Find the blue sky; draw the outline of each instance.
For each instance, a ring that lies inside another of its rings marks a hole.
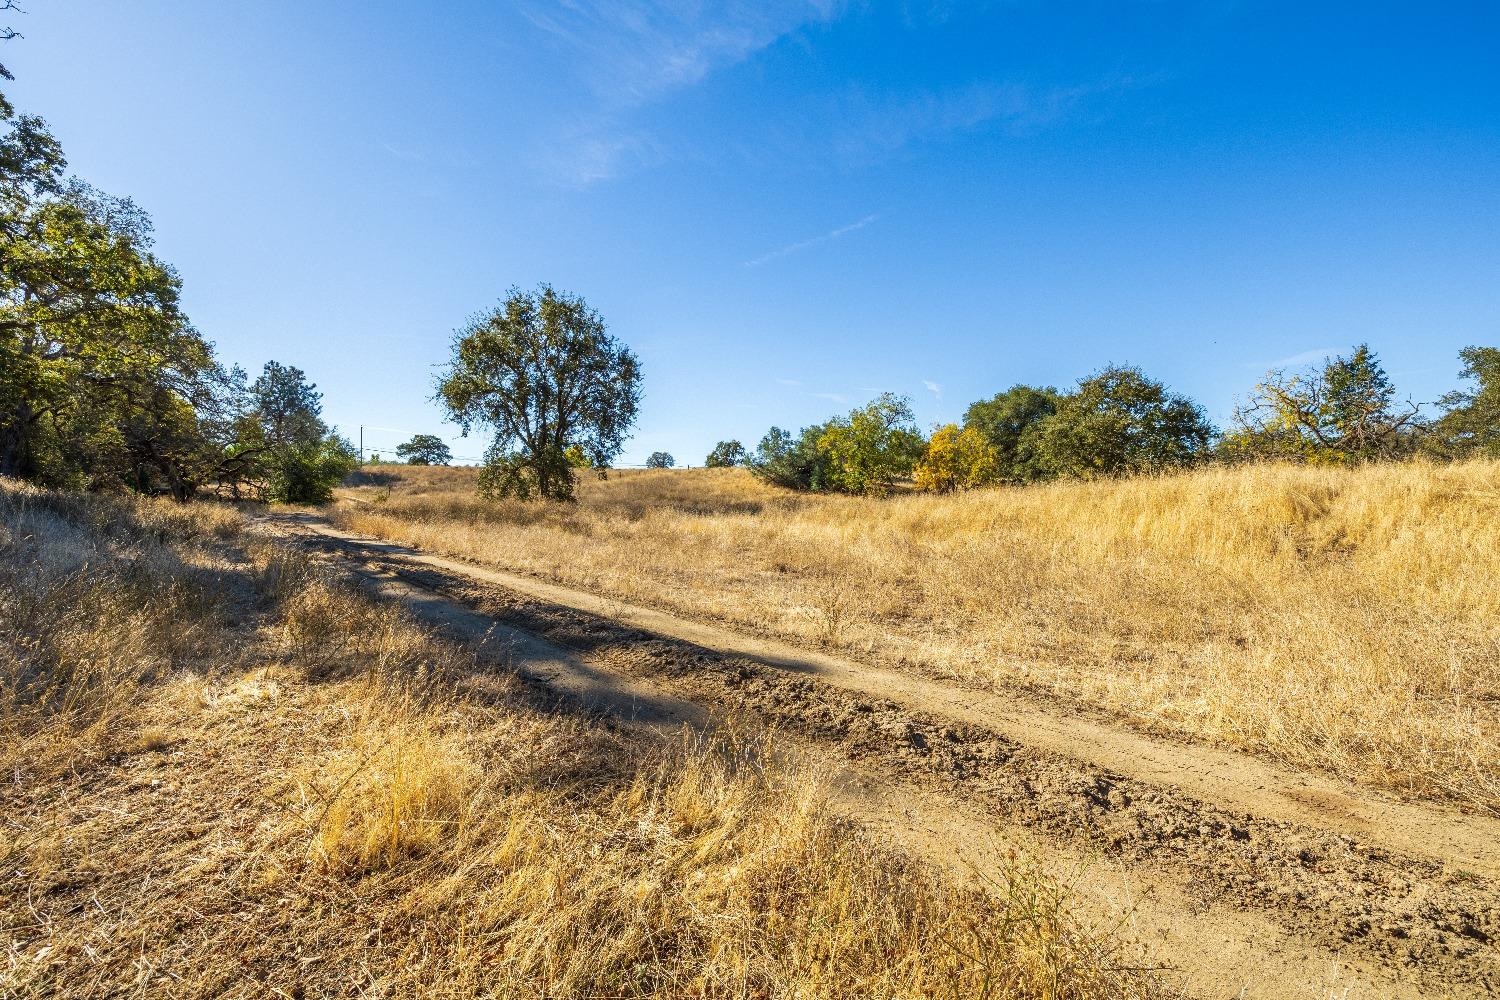
[[[1065,385],[1108,362],[1132,362],[1199,400],[1221,422],[1269,365],[1371,342],[1404,393],[1424,402],[1453,386],[1462,345],[1500,341],[1500,4],[1273,3],[1269,2],[750,3],[516,2],[250,4],[35,0],[10,22],[26,36],[3,48],[18,106],[48,118],[76,172],[110,193],[132,195],[156,220],[160,252],[182,271],[189,314],[227,359],[254,370],[270,357],[303,367],[324,391],[327,417],[385,451],[413,431],[443,433],[459,455],[480,455],[484,442],[459,439],[428,399],[454,329],[515,286],[547,282],[585,296],[645,364],[645,404],[622,464],[662,448],[695,465],[720,437],[754,443],[771,423],[797,428],[890,390],[909,395],[923,424],[960,418],[967,403],[1018,382]]]

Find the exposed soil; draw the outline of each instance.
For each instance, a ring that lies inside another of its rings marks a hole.
[[[309,514],[268,518],[271,529],[298,538],[423,616],[489,646],[523,674],[612,714],[653,726],[703,725],[716,710],[737,709],[756,715],[847,772],[841,796],[851,812],[941,861],[981,867],[986,853],[1020,845],[1055,866],[1072,867],[1082,898],[1095,901],[1099,920],[1123,912],[1158,960],[1179,968],[1189,989],[1201,996],[1471,996],[1500,994],[1500,822],[1384,797],[1218,749],[1175,744],[936,680],[861,665],[378,542],[348,536]]]

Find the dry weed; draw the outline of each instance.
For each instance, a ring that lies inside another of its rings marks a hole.
[[[518,680],[484,670],[467,651],[442,643],[391,608],[371,603],[275,547],[249,546],[248,552],[178,543],[137,522],[208,524],[203,543],[236,535],[211,527],[220,514],[118,508],[119,525],[103,517],[109,501],[71,502],[0,488],[3,626],[17,643],[0,700],[8,746],[93,749],[65,754],[69,768],[17,767],[0,790],[6,841],[0,875],[0,995],[20,997],[116,995],[522,997],[1000,997],[1105,998],[1161,995],[1151,977],[1122,968],[1118,942],[1080,932],[1059,891],[1039,872],[1020,863],[996,886],[966,888],[831,815],[815,780],[758,735],[729,726],[714,736],[663,743],[537,708]]]
[[[1327,469],[1275,465],[1209,469],[1173,476],[876,500],[779,494],[737,469],[612,474],[608,481],[584,480],[577,505],[485,504],[472,497],[473,469],[385,469],[391,499],[378,507],[348,503],[338,517],[350,529],[717,621],[1001,686],[1018,686],[1108,709],[1144,727],[1222,742],[1414,795],[1500,812],[1500,587],[1500,462]]]

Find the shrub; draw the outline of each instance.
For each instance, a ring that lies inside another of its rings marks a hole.
[[[719,441],[705,459],[705,466],[710,468],[723,467],[731,467],[746,464],[747,456],[743,445],[737,440]]]
[[[829,422],[817,440],[817,449],[827,458],[826,487],[839,492],[873,495],[886,495],[896,481],[908,475],[922,452],[924,441],[916,427],[909,400],[886,392],[865,406],[854,410],[847,416]]]
[[[965,413],[963,427],[977,432],[995,449],[999,478],[1009,482],[1022,483],[1048,478],[1049,474],[1040,461],[1037,448],[1038,432],[1044,421],[1055,413],[1064,394],[1051,387],[1041,388],[1018,384],[988,399],[973,403]]]
[[[314,444],[305,444],[280,450],[276,453],[267,495],[268,499],[285,503],[316,504],[331,500],[333,488],[358,466],[357,454],[351,445],[336,435],[331,434]]]
[[[961,430],[951,423],[936,430],[929,441],[925,452],[914,471],[914,483],[921,490],[944,493],[988,485],[998,480],[1000,473],[999,454],[980,432],[971,427]]]
[[[1079,382],[1077,390],[1060,399],[1055,413],[1042,419],[1037,426],[1035,444],[1038,467],[1048,475],[1087,478],[1123,475],[1185,467],[1207,455],[1214,432],[1201,408],[1187,397],[1171,393],[1163,384],[1148,377],[1138,368],[1111,366]]]
[[[797,438],[781,428],[773,426],[762,439],[755,453],[746,460],[753,474],[767,483],[785,488],[806,491],[824,488],[827,460],[817,447],[817,441],[824,431],[824,425],[816,425],[803,429]]]

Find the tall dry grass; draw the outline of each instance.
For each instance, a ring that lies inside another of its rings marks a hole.
[[[0,485],[0,627],[8,651],[0,694],[8,778],[0,790],[0,996],[104,995],[526,997],[1146,997],[1163,991],[1114,940],[1081,931],[1060,892],[1037,870],[1019,863],[992,886],[964,886],[833,816],[814,778],[758,735],[727,726],[714,736],[663,742],[540,708],[521,684],[326,576],[297,553],[241,533],[239,516],[224,508],[62,497]]]
[[[877,500],[789,495],[764,487],[740,469],[629,473],[584,483],[577,506],[482,503],[471,496],[472,470],[385,469],[386,484],[350,491],[368,502],[341,507],[338,520],[350,529],[733,625],[1001,686],[1020,686],[1116,713],[1144,727],[1229,744],[1405,793],[1500,813],[1500,463],[1323,469],[1278,465],[1207,469],[1174,476]]]
[[[238,533],[242,520],[232,509],[211,506],[187,507],[156,501],[65,495],[8,485],[0,487],[0,740],[0,773],[70,767],[108,750],[135,713],[138,688],[180,665],[222,652],[216,636],[230,600],[212,578],[213,568],[194,558],[193,543],[206,538],[227,539]],[[186,547],[168,546],[168,538]]]

